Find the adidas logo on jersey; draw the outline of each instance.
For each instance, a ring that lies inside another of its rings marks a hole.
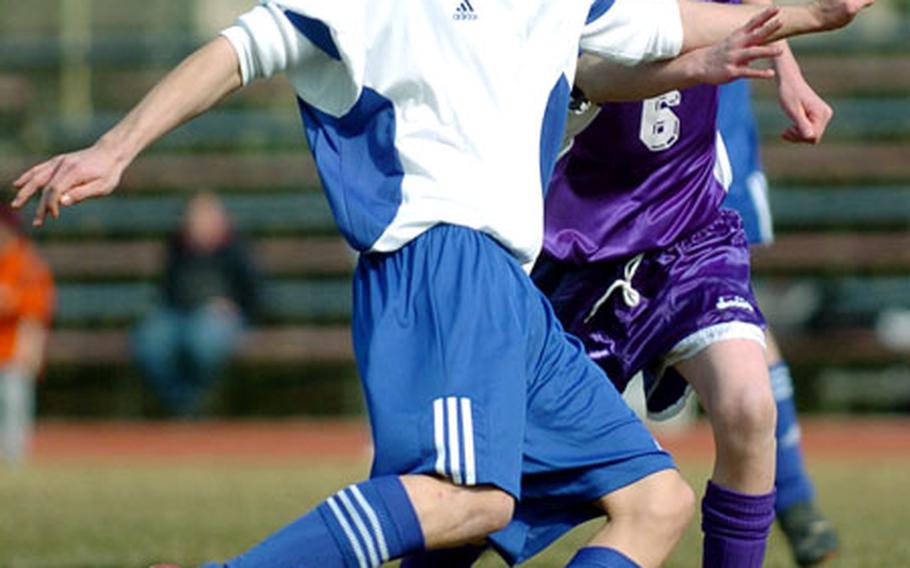
[[[455,12],[453,19],[457,21],[470,21],[477,20],[478,17],[470,0],[462,0]]]
[[[716,303],[716,309],[722,310],[731,309],[742,309],[751,312],[755,312],[754,308],[748,300],[740,296],[723,296],[718,299]]]

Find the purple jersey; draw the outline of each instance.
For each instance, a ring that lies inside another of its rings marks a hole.
[[[557,163],[546,200],[544,250],[550,257],[577,264],[623,258],[642,252],[665,247],[698,230],[714,219],[725,194],[724,184],[716,172],[717,138],[716,129],[717,87],[702,85],[680,91],[673,91],[642,102],[606,104],[587,128],[576,137],[570,151]]]

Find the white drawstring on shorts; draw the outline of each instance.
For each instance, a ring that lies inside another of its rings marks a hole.
[[[640,253],[631,259],[626,265],[624,269],[624,278],[615,280],[606,291],[594,305],[584,321],[586,323],[593,318],[602,306],[616,289],[622,290],[622,295],[624,303],[630,308],[634,308],[640,303],[641,299],[640,293],[633,287],[632,280],[643,259],[644,254]]]

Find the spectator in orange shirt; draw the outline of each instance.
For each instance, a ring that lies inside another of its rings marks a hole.
[[[35,409],[35,383],[43,366],[45,351],[53,304],[53,283],[49,269],[20,229],[17,217],[7,206],[1,206],[0,211],[0,457],[9,463],[21,462],[27,452],[33,429]]]

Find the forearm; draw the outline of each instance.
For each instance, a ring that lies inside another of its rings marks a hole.
[[[683,43],[683,52],[711,45],[721,40],[736,29],[742,26],[751,18],[764,9],[768,5],[724,4],[694,0],[681,0],[679,4],[684,36]],[[768,38],[771,42],[789,37],[832,29],[831,25],[824,22],[816,13],[810,4],[792,6],[782,6],[777,17],[782,26]]]
[[[219,101],[242,85],[242,79],[237,55],[229,41],[219,36],[192,54],[155,86],[127,116],[99,140],[98,144],[112,150],[123,163],[129,163],[145,148],[164,134],[211,108]]]
[[[703,83],[717,85],[741,78],[758,79],[767,79],[774,75],[773,70],[751,67],[754,61],[781,56],[780,47],[763,45],[770,34],[776,31],[778,24],[775,20],[777,9],[765,9],[745,25],[714,45],[689,51],[673,59],[640,64],[633,67],[623,65],[611,60],[585,55],[579,61],[576,85],[592,102],[599,103],[641,100],[674,90],[684,89]]]
[[[684,89],[700,83],[702,78],[700,51],[692,51],[673,59],[631,66],[624,65],[592,55],[583,55],[579,61],[575,84],[591,102],[599,103],[632,101],[650,98],[675,89]]]
[[[782,84],[788,84],[805,83],[800,66],[787,41],[780,40],[774,44],[781,50],[781,54],[772,60],[772,64],[775,70],[775,78],[779,88]]]
[[[781,55],[775,58],[771,61],[776,72],[775,77],[778,83],[785,82],[794,79],[802,79],[802,74],[799,65],[786,40],[782,39],[775,42],[775,46],[781,50]],[[743,4],[766,8],[774,4],[773,0],[742,0]]]

